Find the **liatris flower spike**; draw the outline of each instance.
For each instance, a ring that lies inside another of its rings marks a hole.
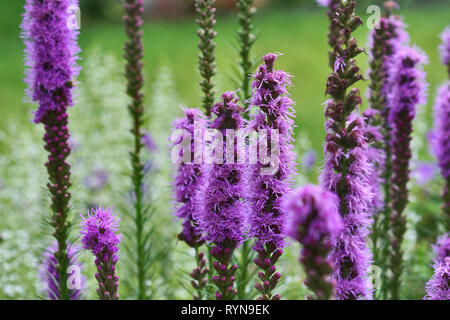
[[[434,247],[435,254],[434,265],[434,274],[432,278],[427,282],[426,286],[426,290],[427,294],[424,298],[426,300],[450,300],[450,233],[447,233],[438,239],[437,243]]]
[[[393,190],[392,195],[392,208],[393,210],[391,219],[392,231],[390,265],[392,276],[390,288],[393,299],[399,299],[400,280],[403,269],[403,254],[401,246],[406,228],[406,218],[403,213],[408,201],[409,162],[411,158],[411,149],[410,144],[413,127],[412,122],[415,117],[417,106],[426,102],[426,91],[425,74],[423,70],[423,64],[427,62],[427,57],[416,48],[403,47],[396,55],[390,68],[390,73],[392,76],[392,89],[388,98],[391,110],[390,117],[390,121],[392,128],[392,143],[393,167],[392,186]]]
[[[238,10],[238,20],[240,27],[238,33],[239,43],[240,45],[239,52],[241,60],[240,64],[242,72],[242,95],[241,97],[248,108],[248,102],[251,97],[250,76],[254,63],[250,56],[250,51],[257,37],[252,33],[253,29],[252,19],[257,9],[253,5],[256,0],[238,0],[236,5]]]
[[[336,299],[364,299],[371,298],[372,294],[367,272],[371,262],[371,254],[367,244],[367,240],[371,223],[371,209],[373,197],[373,188],[370,183],[369,178],[373,169],[368,159],[368,146],[365,135],[366,131],[365,121],[356,112],[362,102],[358,88],[354,88],[348,92],[351,86],[363,78],[354,58],[364,51],[358,47],[356,39],[352,35],[352,31],[356,30],[362,23],[361,19],[355,15],[355,1],[348,1],[340,3],[337,9],[332,12],[331,21],[340,28],[334,49],[330,59],[335,68],[328,78],[326,92],[331,95],[332,99],[328,100],[325,112],[326,120],[325,126],[327,133],[324,148],[326,162],[321,177],[321,185],[326,189],[335,193],[339,199],[339,211],[344,223],[344,228],[331,255],[336,268],[333,278],[336,282]]]
[[[216,259],[213,265],[217,275],[211,278],[218,289],[216,293],[216,299],[227,300],[233,299],[237,292],[234,287],[235,273],[237,269],[236,265],[230,265],[234,250],[244,241],[244,229],[249,209],[246,203],[241,199],[245,191],[245,173],[246,165],[235,163],[239,157],[238,152],[242,152],[241,157],[245,156],[242,151],[237,148],[237,137],[234,138],[231,155],[227,154],[230,150],[230,146],[224,137],[228,137],[226,131],[232,130],[236,131],[243,129],[244,122],[241,115],[243,109],[237,104],[238,100],[234,92],[227,92],[222,95],[223,102],[213,105],[212,112],[216,117],[209,127],[216,130],[218,136],[213,137],[214,141],[212,143],[216,146],[213,150],[214,156],[221,155],[222,159],[216,159],[222,164],[205,165],[202,169],[202,174],[206,180],[204,186],[197,195],[197,200],[199,204],[199,209],[195,215],[199,229],[203,235],[203,239],[214,246],[209,253]],[[231,158],[233,163],[228,163]]]
[[[196,0],[194,5],[199,16],[197,20],[196,20],[200,28],[198,29],[197,34],[200,39],[198,46],[201,52],[198,57],[199,63],[199,70],[202,78],[200,85],[203,95],[202,102],[207,116],[211,115],[211,109],[214,102],[214,87],[212,79],[216,73],[215,68],[215,55],[214,51],[216,45],[214,39],[218,33],[214,29],[216,23],[215,16],[216,7],[214,7],[216,0]]]
[[[181,147],[179,154],[176,155],[183,159],[188,159],[178,165],[177,172],[174,178],[173,187],[176,202],[175,209],[175,215],[183,220],[181,233],[178,235],[178,239],[183,241],[189,246],[195,249],[197,266],[190,274],[193,279],[191,283],[198,293],[193,298],[199,300],[203,299],[203,291],[207,283],[207,274],[209,270],[206,266],[206,261],[204,258],[204,253],[198,250],[204,243],[198,230],[198,223],[196,219],[196,214],[198,211],[198,205],[195,200],[195,195],[197,191],[204,182],[204,177],[202,176],[201,163],[196,163],[204,160],[199,161],[195,161],[195,139],[199,139],[203,140],[203,131],[206,125],[203,114],[198,109],[184,109],[184,118],[176,119],[172,125],[174,133],[179,130],[188,136],[179,136],[173,141],[174,147]],[[185,138],[189,138],[190,148],[190,154],[186,155],[183,147]],[[196,135],[196,125],[200,130],[200,136]],[[200,145],[202,147],[203,141]]]
[[[409,38],[402,21],[399,16],[390,15],[391,10],[398,6],[395,2],[389,1],[385,3],[387,14],[380,19],[378,27],[369,32],[369,46],[370,68],[369,75],[370,81],[368,93],[370,108],[364,112],[367,122],[366,136],[371,145],[369,149],[369,157],[375,169],[370,178],[374,193],[373,210],[374,221],[372,231],[372,242],[374,258],[374,264],[382,268],[381,279],[383,284],[377,294],[382,293],[386,298],[387,290],[387,278],[388,268],[387,263],[390,250],[389,238],[391,207],[391,178],[392,172],[391,141],[391,129],[389,121],[389,106],[387,102],[387,93],[390,92],[389,69],[390,61],[399,49],[408,42]]]
[[[126,61],[126,65],[127,93],[131,99],[131,103],[127,106],[132,119],[132,125],[131,132],[133,136],[133,148],[130,153],[131,166],[132,170],[131,174],[133,199],[134,215],[132,215],[135,229],[133,242],[137,249],[133,258],[135,265],[137,284],[137,298],[142,300],[147,298],[146,291],[146,285],[148,270],[148,256],[145,252],[150,246],[150,239],[146,230],[145,221],[148,221],[148,205],[145,204],[143,187],[144,185],[145,166],[142,162],[141,157],[141,151],[146,141],[146,137],[142,131],[142,126],[144,122],[144,113],[145,109],[143,104],[144,96],[142,89],[144,84],[143,69],[143,43],[142,39],[143,33],[142,29],[144,8],[144,0],[124,0],[124,7],[125,14],[123,18],[125,29],[128,39],[124,46],[124,57]]]
[[[119,296],[118,291],[119,279],[116,273],[116,264],[119,257],[118,250],[118,246],[121,239],[121,234],[117,234],[120,220],[112,213],[112,209],[108,207],[104,208],[101,206],[91,210],[87,217],[82,216],[81,229],[82,241],[83,249],[91,251],[95,258],[95,263],[97,270],[96,276],[99,286],[96,292],[101,300],[118,300]]]
[[[39,270],[40,277],[45,287],[44,291],[47,298],[51,300],[60,300],[59,286],[60,278],[57,268],[57,260],[54,253],[59,249],[56,241],[44,252],[44,258]],[[67,244],[67,248],[69,263],[68,272],[69,270],[69,275],[68,280],[70,284],[69,289],[69,300],[80,300],[85,286],[84,278],[81,273],[81,264],[79,263],[77,258],[78,248]]]
[[[58,249],[55,254],[59,276],[59,297],[64,300],[70,298],[67,282],[69,259],[67,248],[67,241],[71,224],[68,217],[70,206],[69,201],[71,197],[69,190],[71,185],[70,176],[70,166],[66,161],[71,151],[69,144],[69,136],[67,108],[73,105],[72,97],[73,81],[79,72],[79,68],[76,64],[77,55],[80,50],[76,41],[78,35],[77,26],[73,22],[73,12],[69,9],[77,7],[78,0],[63,0],[59,1],[43,0],[39,1],[27,0],[25,6],[25,12],[22,26],[22,35],[26,47],[25,52],[26,56],[25,61],[27,72],[25,80],[28,85],[28,93],[33,101],[38,103],[39,107],[34,113],[34,122],[44,124],[45,128],[44,140],[46,150],[50,153],[46,166],[49,178],[47,186],[51,199],[52,218],[50,222],[54,229],[53,235],[58,243]]]
[[[290,218],[288,232],[291,238],[298,241],[302,246],[300,261],[304,265],[306,276],[305,284],[313,291],[315,296],[311,299],[328,300],[334,298],[334,282],[331,277],[334,269],[334,263],[329,259],[329,254],[334,246],[336,240],[343,228],[343,223],[337,208],[338,199],[334,193],[325,190],[317,186],[308,185],[293,192],[286,198],[285,206]]]
[[[252,205],[250,217],[250,235],[256,239],[254,248],[258,255],[254,262],[263,271],[257,274],[262,283],[258,283],[254,286],[261,294],[260,299],[268,300],[273,299],[280,299],[280,294],[273,295],[273,291],[282,275],[276,271],[275,265],[282,253],[284,245],[284,231],[286,215],[281,202],[282,196],[291,190],[292,176],[295,171],[295,155],[292,150],[292,138],[294,123],[292,119],[293,115],[293,101],[289,98],[287,88],[291,84],[289,75],[281,70],[273,70],[277,55],[270,53],[262,57],[264,64],[260,66],[254,76],[251,107],[258,107],[261,111],[253,114],[248,126],[249,129],[268,133],[264,136],[268,141],[266,145],[271,147],[271,155],[270,159],[261,152],[262,147],[257,154],[258,163],[250,168]]]
[[[434,135],[435,139],[434,144],[435,152],[442,175],[444,179],[443,207],[444,217],[444,224],[446,230],[450,230],[450,79],[439,88],[436,98],[434,109],[435,127],[435,131]]]
[[[439,48],[440,50],[440,54],[442,63],[448,67],[448,75],[450,79],[450,26],[447,26],[444,30],[441,35],[441,40],[442,40],[441,44]]]

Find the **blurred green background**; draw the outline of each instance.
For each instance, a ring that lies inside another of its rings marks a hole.
[[[34,105],[24,102],[23,46],[19,29],[24,0],[0,1],[0,4],[0,257],[0,290],[0,298],[33,298],[36,280],[36,265],[39,259],[40,249],[49,240],[41,238],[44,227],[33,224],[47,214],[44,187],[45,175],[43,164],[45,155],[40,146],[41,128],[29,122]],[[125,38],[121,21],[122,9],[118,0],[81,0],[81,32],[79,40],[81,52],[80,98],[71,113],[71,132],[85,143],[73,157],[75,189],[80,189],[84,179],[92,174],[91,169],[101,164],[109,167],[110,181],[104,191],[74,191],[74,203],[78,214],[97,201],[107,204],[117,202],[126,187],[122,180],[128,171],[128,123],[124,96],[122,48]],[[279,52],[284,54],[278,61],[278,67],[294,75],[291,93],[296,105],[296,148],[300,162],[298,183],[316,182],[321,163],[324,132],[323,105],[326,79],[329,72],[327,61],[328,46],[326,37],[328,22],[323,8],[319,8],[314,0],[259,0],[254,24],[257,30],[258,39],[252,52],[255,59],[268,52]],[[190,107],[200,106],[199,75],[197,71],[197,28],[191,0],[146,0],[146,21],[144,29],[145,59],[145,92],[149,113],[146,129],[154,134],[162,146],[169,135],[168,128],[160,123],[168,123],[181,112],[180,104]],[[416,163],[433,161],[426,140],[427,131],[432,128],[432,107],[437,86],[446,79],[446,70],[440,63],[438,49],[440,32],[450,23],[450,0],[420,1],[398,1],[412,40],[427,53],[430,62],[425,68],[430,86],[428,103],[420,111],[413,143]],[[403,292],[403,298],[420,299],[424,294],[424,284],[431,275],[430,245],[441,231],[438,227],[441,181],[436,173],[427,184],[413,184],[408,212],[409,232],[406,243],[407,260]],[[180,225],[171,218],[169,176],[168,168],[162,168],[155,179],[159,196],[156,205],[155,223],[162,248],[173,256],[159,256],[158,267],[154,267],[154,280],[149,286],[159,286],[162,280],[165,284],[165,291],[155,297],[190,298],[177,280],[190,269],[184,265],[187,248],[174,241]],[[233,0],[218,0],[217,31],[217,92],[239,89],[233,84],[234,68],[239,55],[235,52],[237,24]],[[296,260],[298,247],[292,246],[282,265],[283,272],[289,275],[282,290],[284,297],[292,299],[302,298],[306,291],[301,282],[301,269]],[[301,165],[301,156],[312,148],[317,154],[319,159],[313,170],[306,172]],[[382,5],[382,1],[358,1],[358,12],[365,22],[368,17],[366,9],[369,4]],[[368,28],[364,25],[355,33],[360,45],[366,47]],[[358,61],[365,75],[368,69],[367,55],[361,55]],[[359,84],[364,96],[368,81]],[[32,253],[30,259],[22,252]],[[110,80],[115,83],[108,87]]]
[[[258,57],[270,51],[284,53],[283,57],[279,59],[279,67],[294,75],[292,95],[296,103],[298,127],[309,133],[314,149],[320,151],[323,135],[323,120],[321,103],[325,100],[324,92],[326,79],[329,70],[326,63],[328,46],[326,42],[327,20],[324,16],[326,10],[318,8],[315,1],[279,0],[261,8],[256,17],[255,25],[258,30],[258,38],[253,51],[253,56]],[[196,25],[189,9],[192,1],[182,0],[159,1],[178,4],[181,9],[167,5],[161,13],[154,11],[149,4],[148,17],[144,32],[145,54],[146,94],[149,100],[153,93],[150,89],[155,77],[155,70],[161,65],[168,65],[174,71],[177,90],[182,103],[191,107],[200,105],[199,75],[196,70],[197,62],[197,46]],[[3,102],[0,108],[0,126],[7,121],[27,122],[30,106],[22,103],[24,89],[22,57],[23,46],[19,36],[23,0],[18,1],[3,1],[0,5],[0,38],[2,45],[0,56],[0,94]],[[445,78],[445,69],[440,66],[438,55],[439,34],[449,21],[450,11],[450,1],[400,1],[402,8],[400,12],[405,18],[413,42],[427,52],[431,62],[426,68],[432,99],[437,84]],[[122,46],[125,39],[120,17],[121,12],[119,1],[81,0],[82,24],[80,39],[81,53],[82,59],[93,46],[99,46],[104,50],[112,53],[118,57],[122,56]],[[237,24],[232,6],[233,1],[222,1],[217,20],[217,57],[218,73],[217,80],[223,90],[233,90],[237,89],[230,80],[233,63],[238,59],[235,49]],[[356,35],[362,46],[366,46],[368,29],[362,26]],[[365,10],[367,1],[359,1],[358,10],[364,20],[369,16]],[[360,63],[363,70],[367,70],[366,56],[362,56]],[[382,1],[369,1],[370,4],[382,4]],[[360,84],[363,89],[368,82]]]

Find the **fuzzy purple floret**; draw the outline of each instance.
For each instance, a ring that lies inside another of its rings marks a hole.
[[[119,250],[118,245],[121,240],[121,235],[117,233],[119,226],[120,219],[112,214],[112,209],[108,207],[105,208],[99,207],[97,208],[93,208],[87,217],[81,216],[82,220],[81,227],[82,241],[83,249],[91,251],[96,256],[102,252],[106,252],[111,255],[116,254]]]
[[[434,108],[435,130],[433,135],[435,139],[433,144],[435,153],[438,160],[439,165],[442,174],[445,179],[450,179],[450,81],[446,81],[439,89],[437,94]]]
[[[203,235],[202,239],[208,242],[212,242],[217,245],[221,245],[226,242],[235,246],[239,245],[244,239],[244,229],[249,210],[248,206],[242,199],[245,193],[245,165],[233,163],[226,163],[227,150],[226,133],[227,129],[239,130],[243,129],[244,123],[241,113],[244,110],[237,104],[238,100],[236,96],[233,92],[227,92],[222,95],[223,102],[213,105],[212,112],[216,117],[209,127],[218,130],[221,134],[223,138],[222,149],[223,147],[223,164],[206,165],[202,167],[202,174],[205,178],[205,183],[197,195],[198,209],[194,217],[198,222],[198,226],[200,231]],[[234,149],[234,159],[236,159],[238,151],[235,140]]]
[[[444,65],[450,65],[450,26],[447,26],[444,30],[441,35],[441,42],[442,40],[440,47],[439,46],[440,52],[441,60]]]
[[[426,73],[423,70],[423,65],[428,63],[428,57],[417,47],[413,47],[403,46],[396,54],[390,63],[389,69],[391,86],[391,91],[388,96],[389,105],[391,109],[390,118],[391,125],[395,127],[394,120],[400,116],[405,117],[414,118],[416,113],[416,106],[426,103],[427,97],[427,84],[425,80]],[[395,140],[396,133],[394,129],[393,135]],[[402,127],[397,129],[401,131]]]
[[[69,106],[73,105],[71,92],[73,87],[72,80],[78,75],[80,68],[76,65],[77,55],[80,51],[76,41],[79,32],[74,28],[72,20],[74,16],[70,9],[78,7],[78,0],[63,0],[59,1],[47,0],[36,1],[32,0],[26,0],[24,18],[21,26],[25,47],[25,64],[27,68],[25,81],[28,85],[27,93],[33,101],[39,103],[39,108],[34,113],[34,121],[38,124],[47,112],[58,108],[58,103],[55,99],[55,94],[63,92]]]
[[[288,235],[302,244],[305,245],[317,244],[326,241],[334,242],[343,228],[343,223],[338,211],[338,199],[335,194],[326,190],[319,186],[308,185],[291,193],[286,200],[286,209],[290,214]]]
[[[264,64],[259,67],[256,73],[252,84],[253,92],[250,106],[259,107],[263,112],[255,113],[249,123],[249,128],[257,131],[263,129],[267,130],[267,140],[271,142],[271,130],[278,130],[279,136],[279,156],[276,160],[278,165],[278,171],[271,175],[262,175],[260,170],[269,166],[261,163],[251,166],[251,181],[253,192],[252,210],[250,217],[250,234],[257,239],[256,247],[260,249],[265,244],[270,242],[280,249],[284,246],[284,230],[286,219],[285,212],[282,207],[281,198],[291,190],[292,175],[295,171],[295,155],[292,144],[292,139],[294,123],[293,118],[293,102],[289,97],[287,88],[291,85],[290,78],[292,77],[282,70],[272,70],[277,56],[271,53],[263,57]],[[268,143],[268,152],[270,152],[270,143]],[[263,158],[258,155],[258,159]]]
[[[437,243],[433,247],[435,255],[434,264],[434,274],[432,278],[427,282],[426,286],[426,290],[427,294],[424,298],[426,300],[450,300],[450,233],[447,233],[438,238]]]
[[[55,241],[50,247],[48,247],[44,253],[44,258],[40,266],[39,271],[40,277],[45,287],[44,291],[47,298],[51,300],[60,300],[59,287],[60,276],[57,267],[57,261],[55,254],[58,249],[58,245]],[[80,299],[85,286],[85,282],[84,278],[81,274],[82,267],[77,258],[78,247],[67,245],[67,251],[69,262],[69,269],[77,266],[80,273],[78,274],[74,274],[74,276],[80,275],[80,278],[76,279],[74,285],[79,285],[80,287],[69,290],[69,298],[72,300],[78,300]]]
[[[177,172],[174,178],[173,187],[176,202],[175,209],[175,215],[183,220],[183,229],[179,237],[189,245],[194,246],[202,243],[197,243],[200,236],[196,228],[197,223],[194,219],[195,214],[198,209],[195,197],[197,191],[203,183],[203,178],[201,172],[202,164],[194,163],[194,143],[195,123],[198,123],[202,130],[205,126],[205,122],[203,113],[196,109],[184,109],[184,117],[175,120],[172,126],[174,130],[182,130],[189,134],[191,141],[191,148],[190,163],[181,163],[178,167]],[[180,145],[183,141],[183,135],[179,140],[174,141],[174,145]],[[178,155],[183,158],[183,151]]]
[[[344,225],[343,231],[338,238],[335,250],[331,253],[331,257],[336,266],[335,278],[336,282],[336,299],[367,299],[371,297],[372,291],[367,278],[367,272],[372,260],[372,255],[367,245],[367,239],[369,235],[369,229],[372,223],[371,214],[372,210],[373,188],[369,179],[373,170],[368,158],[368,146],[365,136],[365,124],[363,119],[355,113],[348,117],[346,127],[354,127],[347,134],[354,147],[343,153],[341,148],[332,141],[327,141],[325,145],[325,153],[327,157],[323,172],[320,178],[322,186],[338,194],[341,187],[342,173],[335,170],[336,164],[342,163],[344,159],[352,159],[346,171],[346,192],[339,206]],[[329,118],[326,124],[327,128],[333,126],[334,120]]]

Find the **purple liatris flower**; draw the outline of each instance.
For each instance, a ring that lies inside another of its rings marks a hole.
[[[281,197],[291,190],[292,175],[295,171],[295,155],[292,150],[293,118],[293,101],[289,98],[287,88],[291,84],[289,75],[281,70],[273,70],[277,55],[270,53],[262,57],[264,64],[259,67],[256,73],[252,84],[253,92],[250,107],[257,107],[262,110],[252,115],[248,128],[259,132],[259,149],[257,153],[258,163],[251,166],[252,207],[250,217],[250,234],[256,238],[255,247],[258,256],[255,260],[256,265],[264,271],[260,277],[262,284],[258,283],[255,287],[261,292],[260,299],[280,299],[279,295],[272,296],[272,291],[276,286],[281,275],[276,270],[275,264],[281,255],[285,244],[284,239],[285,212],[281,205]],[[270,157],[262,151],[265,144],[270,150]]]
[[[410,141],[413,128],[412,121],[415,118],[417,106],[426,102],[426,91],[425,74],[423,70],[423,64],[427,61],[427,57],[416,48],[408,47],[403,47],[396,55],[390,68],[392,86],[392,90],[388,97],[388,102],[391,108],[390,121],[392,128],[392,143],[391,141],[393,170],[392,183],[392,208],[393,210],[391,219],[393,235],[391,242],[392,247],[390,261],[391,270],[393,275],[391,281],[392,299],[398,299],[399,295],[400,279],[403,269],[403,254],[401,248],[404,234],[406,230],[406,218],[403,213],[408,201],[408,190],[407,185],[409,178],[409,164],[411,157]]]
[[[432,278],[427,282],[426,287],[427,295],[423,298],[426,300],[450,300],[450,233],[447,233],[438,239],[437,243],[434,247],[435,254],[434,265],[434,274]]]
[[[196,162],[196,139],[203,139],[203,132],[205,125],[204,115],[198,109],[185,109],[183,118],[176,119],[172,125],[174,132],[181,131],[182,135],[177,136],[173,142],[174,146],[179,148],[179,152],[176,156],[182,159],[178,167],[177,172],[174,178],[173,188],[176,200],[175,215],[183,220],[183,229],[178,238],[184,241],[191,247],[198,247],[204,242],[200,240],[200,236],[196,230],[198,225],[195,219],[198,208],[195,199],[195,194],[204,181],[201,170],[203,158]],[[196,136],[196,125],[201,131],[200,136]],[[202,148],[203,142],[200,145]]]
[[[245,192],[245,164],[236,164],[236,159],[239,157],[237,153],[245,151],[237,149],[237,136],[229,138],[227,132],[243,129],[244,122],[241,115],[243,109],[237,104],[238,100],[234,92],[227,92],[222,95],[223,102],[213,105],[212,114],[216,116],[208,128],[216,130],[216,135],[212,137],[214,146],[213,151],[217,164],[203,166],[202,175],[205,179],[205,184],[197,195],[199,207],[195,217],[198,222],[198,226],[203,235],[202,239],[214,245],[210,253],[216,260],[214,267],[218,275],[211,279],[217,285],[216,299],[233,299],[237,292],[233,287],[235,278],[236,265],[229,266],[234,250],[244,241],[244,228],[249,209],[247,205],[242,199]]]
[[[22,26],[22,36],[26,47],[25,51],[26,55],[25,64],[27,68],[26,81],[28,85],[28,92],[32,100],[40,104],[34,114],[36,123],[40,123],[48,111],[57,111],[72,105],[72,82],[79,72],[79,68],[76,64],[77,55],[80,51],[77,42],[78,30],[70,23],[72,15],[70,8],[78,7],[78,0],[67,0],[59,1],[45,0],[39,1],[27,0],[25,6],[25,12]]]
[[[436,98],[434,109],[435,126],[433,147],[434,145],[435,152],[442,175],[444,179],[443,205],[444,219],[444,225],[446,226],[446,230],[450,230],[450,81],[448,81],[439,88]]]
[[[287,197],[285,205],[286,209],[290,216],[290,228],[287,230],[290,237],[299,242],[302,246],[300,261],[304,265],[306,276],[305,284],[313,291],[315,295],[314,299],[327,300],[332,299],[334,295],[334,282],[331,277],[334,267],[334,263],[329,259],[329,254],[334,246],[336,240],[343,228],[343,223],[338,211],[338,199],[334,193],[324,190],[320,187],[316,186],[308,185],[293,192]]]
[[[60,300],[60,295],[59,291],[60,283],[59,285],[60,277],[57,268],[58,262],[54,254],[58,251],[58,245],[55,241],[44,253],[44,258],[39,269],[40,277],[45,287],[44,291],[47,298],[51,300]],[[68,266],[69,298],[71,300],[79,300],[81,298],[85,284],[84,278],[81,273],[81,265],[78,261],[77,256],[78,248],[67,244],[67,250],[69,262]]]
[[[373,187],[369,179],[374,169],[368,160],[368,146],[366,138],[366,126],[364,120],[356,111],[362,102],[358,88],[354,88],[348,91],[352,85],[363,78],[354,58],[364,51],[358,47],[356,39],[348,31],[353,31],[362,24],[362,20],[355,13],[355,1],[350,1],[340,2],[336,10],[332,12],[331,18],[332,22],[337,24],[336,43],[330,56],[330,66],[334,65],[335,60],[342,58],[346,67],[344,71],[338,68],[328,78],[326,92],[332,97],[327,102],[325,113],[327,119],[325,126],[327,134],[324,146],[324,152],[326,161],[321,176],[321,185],[326,189],[336,194],[339,198],[338,209],[343,221],[344,227],[330,256],[336,267],[333,277],[336,282],[336,299],[366,299],[371,298],[372,292],[368,278],[368,270],[372,258],[367,243],[371,221],[371,211],[373,196]]]
[[[34,102],[40,105],[34,113],[34,122],[44,124],[45,128],[44,140],[45,144],[45,149],[49,152],[48,161],[45,165],[49,176],[48,189],[51,199],[52,218],[50,220],[54,229],[53,234],[58,243],[58,251],[54,254],[58,261],[58,269],[60,278],[59,298],[64,299],[70,299],[69,290],[67,286],[68,265],[69,261],[67,249],[68,227],[70,223],[68,219],[71,195],[69,189],[71,185],[70,176],[70,166],[66,161],[71,151],[69,144],[69,136],[67,108],[73,105],[72,96],[73,82],[80,70],[76,65],[77,55],[80,50],[76,41],[78,32],[74,23],[74,11],[79,2],[75,0],[65,0],[57,1],[43,0],[39,1],[27,0],[25,6],[25,12],[22,26],[22,35],[25,45],[25,63],[27,70],[26,81],[28,85],[28,92]]]
[[[449,77],[450,75],[450,26],[447,26],[444,30],[441,35],[441,43],[440,48],[439,46],[440,52],[441,60],[443,64],[448,66],[449,68]]]
[[[197,266],[190,274],[193,279],[191,283],[197,292],[193,299],[200,300],[203,298],[203,289],[207,282],[206,276],[209,270],[205,267],[206,263],[203,252],[198,252],[200,247],[204,242],[201,238],[197,220],[198,204],[195,200],[196,193],[203,184],[204,180],[202,169],[203,155],[203,143],[205,124],[206,123],[202,112],[196,109],[184,109],[184,117],[175,120],[172,125],[173,129],[172,140],[176,154],[177,159],[171,159],[178,163],[177,171],[174,177],[173,188],[176,202],[175,207],[175,215],[182,220],[182,230],[177,238],[196,250],[196,258]],[[200,152],[196,149],[201,148]],[[180,131],[181,135],[177,135]]]
[[[82,241],[83,249],[91,251],[95,257],[95,263],[97,268],[97,272],[95,276],[99,284],[97,291],[98,296],[102,300],[118,300],[119,296],[118,291],[119,279],[116,273],[116,264],[119,257],[118,250],[118,246],[121,239],[121,234],[117,234],[120,220],[112,213],[112,209],[108,207],[99,207],[91,210],[87,217],[82,216],[81,229]]]

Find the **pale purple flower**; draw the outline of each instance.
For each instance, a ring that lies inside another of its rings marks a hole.
[[[441,42],[442,40],[440,47],[439,46],[440,52],[441,60],[444,65],[450,66],[450,26],[447,26],[444,30],[441,35]]]
[[[59,287],[60,276],[57,267],[58,263],[55,254],[58,249],[58,245],[55,241],[51,246],[46,249],[44,253],[44,258],[39,268],[39,274],[44,286],[44,291],[47,298],[51,300],[60,300]],[[78,247],[67,244],[67,251],[69,262],[69,270],[72,270],[72,273],[68,275],[69,282],[71,279],[72,289],[69,289],[69,298],[72,300],[80,300],[85,286],[85,281],[84,277],[81,273],[82,268],[77,258],[77,256],[79,249]]]

